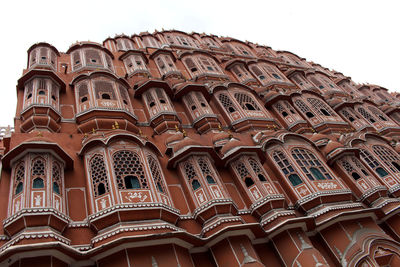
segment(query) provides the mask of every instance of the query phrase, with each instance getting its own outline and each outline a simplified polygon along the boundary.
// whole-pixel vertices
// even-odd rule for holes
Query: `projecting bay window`
[[[118,50],[123,51],[131,50],[135,49],[135,47],[133,41],[127,38],[118,38],[117,41],[117,46]]]
[[[180,74],[180,73],[177,68],[170,55],[164,54],[160,54],[154,59],[157,66],[161,75],[164,76],[166,76],[170,74]]]
[[[59,96],[60,86],[50,78],[40,77],[35,77],[27,82],[25,85],[24,100],[24,110],[32,105],[47,105],[52,106],[55,110],[59,111]]]
[[[40,67],[49,67],[54,70],[57,70],[57,54],[49,47],[38,47],[30,51],[29,58],[29,67],[32,68],[37,66]]]
[[[225,76],[225,75],[214,59],[210,57],[206,56],[203,56],[198,55],[194,56],[185,56],[183,60],[183,62],[186,66],[189,71],[189,72],[193,78],[197,78],[201,76],[207,75],[216,76]]]
[[[71,53],[71,60],[72,70],[75,71],[79,70],[83,68],[94,69],[104,69],[114,72],[113,67],[112,60],[111,56],[107,53],[100,49],[94,48],[82,48],[77,50],[76,50]]]
[[[64,165],[52,155],[47,153],[28,153],[12,167],[13,182],[11,184],[9,214],[9,216],[15,214],[24,209],[33,208],[52,208],[59,212],[65,213],[64,184]]]
[[[207,156],[191,156],[186,160],[179,163],[179,168],[181,172],[184,179],[186,185],[196,207],[199,207],[203,205],[212,200],[228,198],[218,176],[216,171],[215,171],[211,162]]]

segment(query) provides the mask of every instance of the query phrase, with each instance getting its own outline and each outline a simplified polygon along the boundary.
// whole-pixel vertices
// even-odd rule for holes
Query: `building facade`
[[[327,266],[400,266],[400,96],[380,86],[355,83],[348,77],[286,51],[275,51],[269,47],[229,38],[173,30],[129,36],[121,35],[107,39],[101,44],[90,42],[76,42],[64,54],[48,43],[37,43],[29,48],[27,66],[17,84],[17,104],[14,131],[3,136],[1,143],[0,218],[0,266]]]

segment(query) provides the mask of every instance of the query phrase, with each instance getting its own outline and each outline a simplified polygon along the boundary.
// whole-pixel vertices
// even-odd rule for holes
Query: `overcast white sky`
[[[216,0],[190,1],[119,1],[82,1],[69,0],[63,1],[37,1],[2,1],[0,5],[0,76],[2,93],[0,99],[0,126],[13,125],[16,105],[16,83],[27,64],[27,49],[36,42],[44,41],[53,45],[61,52],[65,52],[73,42],[87,40],[101,42],[109,36],[122,33],[129,35],[146,31],[152,32],[156,29],[177,29],[188,32],[194,31],[232,37],[270,46],[277,50],[287,50],[332,69],[338,70],[351,77],[357,82],[378,84],[387,88],[391,91],[400,91],[399,65],[400,59],[400,26],[400,1],[323,1],[319,0],[313,1],[277,1],[220,1]]]

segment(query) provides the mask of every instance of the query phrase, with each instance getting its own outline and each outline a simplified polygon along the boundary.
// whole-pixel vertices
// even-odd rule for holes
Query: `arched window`
[[[358,159],[353,156],[351,156],[341,160],[340,163],[343,168],[347,173],[350,176],[355,180],[370,176],[369,173],[361,163]]]
[[[167,193],[166,189],[162,176],[161,171],[156,159],[152,156],[148,155],[147,158],[152,176],[157,189],[160,193]]]
[[[387,122],[389,119],[384,113],[377,108],[372,106],[368,106],[368,109],[382,121]]]
[[[230,97],[225,94],[221,93],[218,97],[220,102],[229,114],[230,113],[235,112],[236,110],[233,103],[230,98]]]
[[[314,114],[310,109],[302,100],[298,99],[294,101],[294,104],[299,108],[302,113],[306,115],[307,118],[312,118],[316,116]]]
[[[265,172],[264,172],[259,164],[255,159],[251,158],[249,158],[248,161],[254,172],[257,176],[260,182],[265,182],[267,181]]]
[[[358,111],[368,122],[372,123],[376,123],[376,118],[367,111],[362,107],[360,107],[359,106]]]
[[[170,55],[164,54],[160,54],[155,58],[155,62],[159,70],[161,75],[166,75],[170,73],[174,73],[178,72],[178,71]]]
[[[244,66],[244,65],[239,64],[235,64],[231,69],[234,74],[239,81],[241,82],[245,82],[253,79],[254,81],[254,78]]]
[[[191,73],[193,78],[198,77],[198,75],[203,74],[223,75],[223,72],[213,58],[207,56],[199,55],[195,55],[191,56],[186,56],[183,61],[186,66]]]
[[[44,183],[43,179],[39,178],[35,178],[33,181],[33,186],[31,187],[37,189],[41,188],[44,188]]]
[[[364,149],[360,149],[360,155],[363,160],[380,176],[378,177],[384,177],[388,175],[389,174],[374,157],[368,151]]]
[[[94,88],[95,94],[97,99],[101,99],[116,100],[116,96],[114,90],[113,84],[112,83],[107,81],[97,80],[98,81],[94,81]]]
[[[151,88],[144,93],[143,96],[144,101],[147,105],[150,117],[151,118],[153,118],[158,115],[162,112],[175,112],[171,104],[170,100],[168,96],[162,88]]]
[[[138,189],[140,188],[145,189],[149,189],[148,183],[145,174],[144,168],[141,160],[138,154],[132,151],[124,150],[117,152],[113,154],[113,162],[114,172],[116,177],[118,189]]]
[[[216,184],[215,180],[213,177],[213,173],[212,173],[209,165],[207,161],[204,157],[199,157],[197,161],[201,170],[203,175],[205,176],[208,183],[209,184]]]
[[[319,99],[315,98],[307,98],[307,101],[318,111],[320,115],[327,116],[335,116],[334,112],[331,111],[330,107]]]
[[[254,182],[247,168],[243,162],[239,162],[235,167],[241,178],[244,182],[247,187],[254,185]]]
[[[290,163],[285,154],[281,151],[277,151],[273,152],[272,157],[279,168],[294,187],[295,186],[302,184],[303,182],[302,180]]]
[[[183,97],[183,100],[187,108],[190,112],[191,117],[192,116],[193,120],[203,115],[208,114],[213,114],[213,112],[207,101],[204,97],[202,93],[197,91],[192,91],[188,93]]]
[[[44,188],[44,178],[45,180],[46,171],[45,160],[42,158],[38,158],[33,161],[33,163],[31,169],[32,184],[32,188]]]
[[[186,162],[184,165],[184,169],[186,178],[190,183],[192,186],[193,191],[195,191],[201,187],[201,185],[199,181],[199,178],[195,170],[193,165],[189,162]]]
[[[138,73],[148,72],[148,70],[144,60],[142,56],[140,55],[131,55],[123,59],[123,61],[127,70],[128,75],[129,74],[133,74]]]
[[[59,194],[60,196],[61,192],[61,175],[61,171],[60,167],[57,162],[53,161],[52,166],[52,172],[53,188],[53,192]]]
[[[319,180],[332,179],[331,175],[328,172],[318,158],[310,151],[306,149],[300,148],[295,148],[293,149],[292,150],[292,155],[295,160],[300,167],[303,173],[311,180]]]
[[[234,95],[236,100],[237,100],[241,107],[245,110],[260,110],[257,103],[248,95],[244,93],[235,93]]]
[[[15,195],[17,195],[23,191],[23,187],[25,178],[25,169],[24,162],[22,162],[16,167],[14,177],[14,189]]]
[[[400,156],[395,152],[393,150],[381,145],[375,145],[373,146],[372,147],[374,152],[379,158],[388,168],[395,173],[400,173]]]
[[[97,197],[104,194],[109,192],[109,187],[106,168],[103,155],[97,154],[91,158],[89,166],[90,175],[92,183],[95,198],[96,197]]]
[[[118,50],[124,51],[128,50],[132,50],[135,49],[133,42],[133,41],[127,38],[118,38],[117,41],[117,46]]]

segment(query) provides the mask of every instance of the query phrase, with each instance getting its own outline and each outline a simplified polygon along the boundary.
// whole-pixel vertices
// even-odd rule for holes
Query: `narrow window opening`
[[[148,105],[151,107],[155,106],[155,102],[152,102]]]
[[[53,95],[50,97],[55,101],[56,101],[56,97]]]
[[[102,195],[105,194],[106,190],[105,191],[105,187],[103,183],[100,183],[97,188],[98,194],[98,195]]]
[[[33,188],[44,188],[44,183],[43,179],[39,178],[35,178],[33,181]]]
[[[259,78],[260,80],[264,80],[265,78],[265,76],[264,75],[260,75]]]
[[[139,189],[141,188],[139,180],[136,176],[127,175],[129,176],[124,177],[125,185],[126,189]]]
[[[275,78],[280,80],[282,78],[280,76],[274,73],[271,75]]]
[[[376,170],[376,171],[380,177],[384,177],[388,175],[387,171],[382,168],[383,167],[378,167]]]
[[[202,107],[206,107],[206,104],[202,102],[201,105]]]
[[[245,180],[245,183],[247,187],[249,187],[253,185],[254,183],[254,181],[250,178],[248,176]]]
[[[23,183],[21,182],[19,182],[16,188],[15,193],[16,195],[22,192],[23,190]]]
[[[30,99],[32,96],[31,92],[29,95],[28,93],[27,99]]]
[[[193,180],[192,183],[192,187],[194,191],[201,187],[201,185],[198,180]]]
[[[353,117],[349,117],[350,122],[353,122],[355,119]]]
[[[160,103],[165,104],[167,102],[163,99],[160,99]]]
[[[123,103],[126,105],[128,105],[128,102],[125,100],[123,100]]]
[[[111,99],[110,95],[106,93],[102,94],[102,99]]]
[[[320,85],[319,88],[322,89],[325,87],[322,85]]]
[[[358,173],[354,172],[351,174],[354,179],[357,180],[361,178],[361,177]]]
[[[314,116],[314,114],[310,112],[306,112],[306,116],[309,118],[313,118]]]
[[[41,90],[37,93],[40,95],[45,95],[45,91]]]
[[[192,72],[196,72],[198,70],[196,69],[198,68],[194,67],[190,69]]]
[[[232,113],[236,111],[233,107],[229,107],[228,109],[230,113]]]
[[[86,96],[81,98],[81,103],[83,103],[87,101],[88,99]]]
[[[53,192],[58,193],[56,194],[60,194],[60,190],[59,186],[57,182],[53,182]]]
[[[158,183],[157,181],[157,188],[159,192],[164,193],[162,186],[159,181]]]
[[[322,108],[321,110],[320,108],[321,113],[326,116],[331,116],[326,110]]]
[[[195,110],[196,108],[196,106],[194,105],[190,107],[192,108],[190,109]]]
[[[245,104],[245,105],[248,111],[249,110],[255,110],[254,106],[252,104],[248,103]]]
[[[282,113],[283,118],[284,117],[288,116],[288,113],[284,111]]]
[[[212,179],[214,178],[209,175],[206,176],[206,177],[208,184],[215,184],[216,183],[214,179]]]
[[[324,180],[326,179],[322,173],[316,168],[312,168],[314,167],[310,168],[310,171],[314,177],[318,180]]]
[[[261,182],[266,182],[267,181],[263,174],[258,174],[258,177]]]
[[[298,186],[296,185],[302,184],[302,181],[300,177],[296,174],[292,174],[288,176],[288,178],[293,186]]]
[[[399,171],[400,171],[400,165],[396,162],[392,162],[393,166]]]

